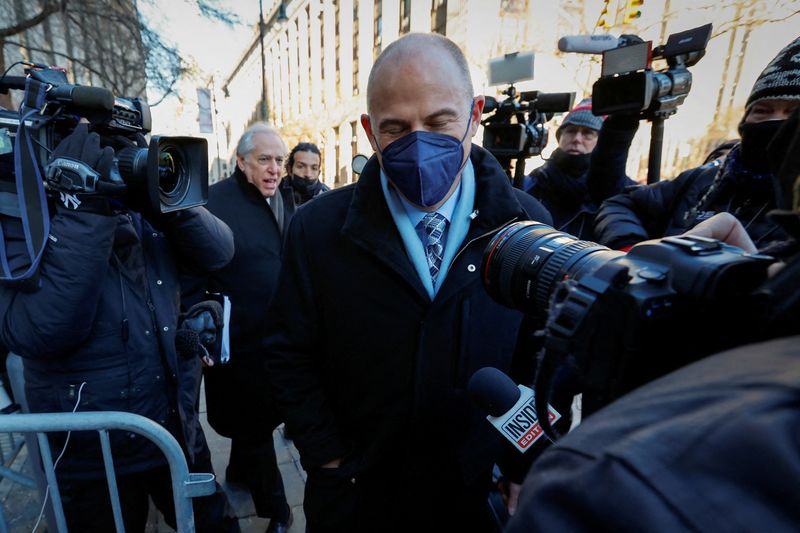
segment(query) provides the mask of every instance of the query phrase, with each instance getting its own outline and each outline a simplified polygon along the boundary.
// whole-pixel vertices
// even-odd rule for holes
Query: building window
[[[447,0],[432,0],[431,21],[431,31],[442,35],[446,35],[447,5]]]
[[[527,12],[528,6],[528,0],[501,0],[500,10],[501,14],[512,15],[521,15]]]
[[[335,81],[336,93],[338,97],[340,94],[340,85],[341,81],[340,70],[340,2],[335,2],[335,19],[334,23],[335,33]]]
[[[359,80],[359,60],[358,56],[359,44],[359,23],[358,12],[359,4],[358,0],[353,0],[353,48],[352,65],[353,79],[352,83],[353,91],[353,95],[358,95],[359,91],[358,78]]]
[[[358,154],[358,121],[353,121],[350,123],[351,129],[351,156],[354,157]]]
[[[377,58],[380,54],[382,49],[382,0],[374,0],[374,25],[373,60]]]
[[[400,12],[400,24],[399,31],[400,35],[406,34],[410,31],[411,25],[411,0],[400,0],[399,6]]]
[[[324,15],[321,9],[319,15],[319,20],[320,48],[320,58],[321,78],[324,88],[324,82],[328,74],[325,68],[325,45],[326,37],[324,19]]]
[[[335,131],[335,163],[336,161],[335,170],[335,185],[341,185],[343,181],[340,171],[341,163],[340,137],[340,133],[341,126],[335,128],[334,133]]]

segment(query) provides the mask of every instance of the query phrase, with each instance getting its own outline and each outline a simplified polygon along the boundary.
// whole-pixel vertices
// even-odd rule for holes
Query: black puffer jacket
[[[233,240],[229,228],[202,207],[181,211],[159,232],[135,212],[105,215],[72,211],[58,206],[51,220],[50,239],[41,262],[39,288],[28,293],[0,286],[0,342],[23,357],[27,398],[32,412],[119,410],[143,415],[169,428],[184,446],[191,462],[194,451],[206,446],[195,410],[201,365],[197,358],[185,359],[176,354],[175,339],[179,309],[178,267],[185,267],[199,274],[223,267],[233,257]],[[118,475],[141,471],[164,462],[163,454],[141,437],[116,430],[110,436]],[[104,473],[97,435],[93,432],[73,433],[59,468],[60,475],[99,477]],[[18,219],[2,220],[11,255],[26,253],[16,244],[23,241]],[[52,435],[53,450],[59,450],[63,444],[63,435]]]
[[[645,240],[683,233],[700,222],[720,212],[730,212],[738,218],[758,247],[763,247],[772,242],[785,240],[786,236],[779,226],[767,219],[766,214],[776,206],[775,191],[771,177],[750,174],[738,164],[738,146],[731,151],[722,166],[715,162],[684,172],[674,179],[631,189],[613,197],[604,202],[597,216],[595,229],[600,243],[616,249],[624,248]]]

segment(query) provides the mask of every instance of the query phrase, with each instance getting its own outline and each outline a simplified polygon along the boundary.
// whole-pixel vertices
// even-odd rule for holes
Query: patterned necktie
[[[446,218],[442,215],[435,212],[426,214],[420,223],[421,224],[427,238],[427,242],[425,248],[427,260],[432,280],[435,282],[441,266],[443,251],[442,239],[447,222]]]

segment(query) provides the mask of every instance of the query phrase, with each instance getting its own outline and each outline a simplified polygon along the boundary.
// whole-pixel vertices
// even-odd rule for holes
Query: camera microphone
[[[47,96],[47,100],[57,100],[75,107],[81,110],[104,111],[112,111],[115,99],[113,93],[108,89],[96,87],[66,84],[62,84],[54,87],[49,90]]]
[[[559,39],[558,44],[558,49],[563,52],[590,54],[600,54],[607,50],[616,48],[622,44],[620,39],[609,34],[599,34],[595,35],[579,35],[565,36]]]
[[[468,383],[468,391],[472,400],[480,407],[488,413],[487,420],[519,451],[524,453],[544,434],[536,413],[534,391],[526,386],[516,384],[504,373],[494,367],[484,367],[475,372]],[[552,406],[548,406],[548,415],[551,425],[562,417]]]

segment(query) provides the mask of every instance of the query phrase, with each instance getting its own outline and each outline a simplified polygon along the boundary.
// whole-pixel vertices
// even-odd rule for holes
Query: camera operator
[[[27,399],[32,412],[124,411],[146,416],[168,429],[182,445],[192,471],[212,472],[210,456],[195,406],[200,376],[201,359],[177,354],[175,338],[179,313],[178,268],[202,273],[223,267],[233,257],[233,238],[227,226],[200,207],[163,215],[143,214],[128,209],[120,198],[88,193],[62,193],[50,199],[50,233],[34,287],[0,286],[0,342],[23,357]],[[50,433],[50,444],[58,460],[56,472],[68,526],[71,531],[113,531],[114,523],[98,438],[95,432]],[[176,527],[169,468],[161,451],[149,440],[130,432],[110,431],[124,524],[127,531],[145,531],[150,496],[171,526]],[[100,137],[82,121],[55,149],[50,159],[63,158],[86,173],[97,173],[110,190],[121,185],[119,174],[114,171],[114,149],[100,146]],[[193,500],[198,531],[239,531],[219,487],[216,494]],[[0,216],[6,247],[7,268],[13,273],[26,271],[30,262],[20,218]]]
[[[289,154],[286,166],[288,180],[294,192],[295,205],[299,206],[319,195],[331,189],[319,179],[321,167],[321,154],[319,149],[315,144],[303,142],[296,145]]]
[[[796,59],[800,51],[800,37],[780,51],[759,76],[746,103],[745,113],[739,126],[741,142],[732,149],[722,165],[706,165],[684,172],[674,179],[626,191],[605,201],[597,215],[595,229],[599,242],[615,249],[624,249],[645,239],[679,234],[719,212],[730,212],[741,222],[756,245],[760,247],[785,238],[785,234],[779,226],[769,221],[766,215],[776,204],[773,172],[769,167],[765,148],[791,112],[800,106],[800,66]]]
[[[533,171],[525,190],[541,201],[552,215],[555,228],[585,240],[595,240],[594,229],[594,218],[600,204],[609,197],[636,183],[625,175],[625,166],[630,146],[638,127],[638,118],[634,116],[610,116],[606,121],[592,114],[591,99],[587,98],[574,107],[556,131],[558,146],[546,163]]]

